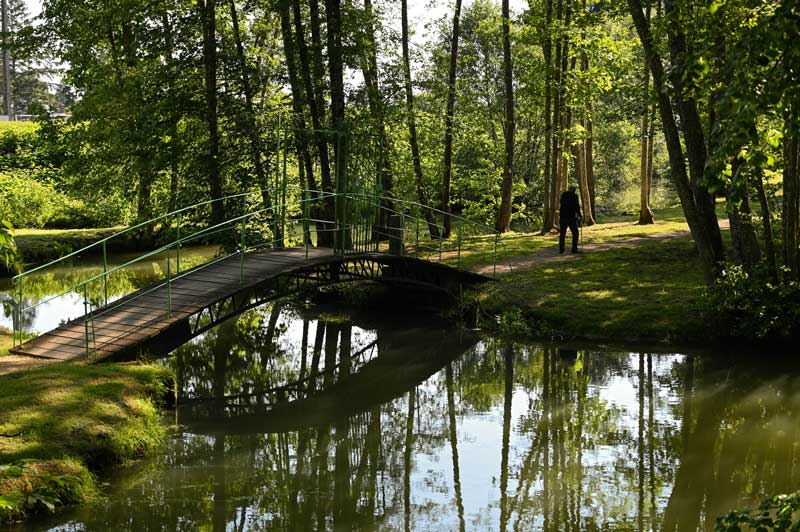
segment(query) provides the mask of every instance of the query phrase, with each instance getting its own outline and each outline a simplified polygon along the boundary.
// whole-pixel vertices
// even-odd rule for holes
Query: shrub
[[[704,312],[707,321],[719,336],[733,338],[756,339],[787,339],[800,336],[800,283],[793,281],[782,283],[771,282],[763,269],[759,269],[751,276],[740,265],[729,266],[708,290],[705,295]]]
[[[27,172],[19,170],[0,171],[0,195],[3,199],[0,209],[0,218],[7,220],[17,227],[23,227],[42,228],[55,214],[65,212],[74,207],[77,202],[60,193],[50,184],[31,177]]]
[[[717,519],[714,528],[715,532],[740,532],[744,530],[779,530],[783,531],[794,530],[800,530],[800,492],[789,495],[780,495],[764,500],[758,509],[750,510],[741,510],[733,511],[728,514]]]

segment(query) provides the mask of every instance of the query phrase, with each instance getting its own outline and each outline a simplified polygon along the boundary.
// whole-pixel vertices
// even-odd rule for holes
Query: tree
[[[401,0],[401,12],[403,71],[407,119],[409,134],[409,141],[411,146],[413,167],[418,200],[422,207],[423,215],[426,220],[431,238],[436,238],[440,236],[438,227],[429,206],[425,189],[417,132],[412,83],[409,50],[409,41],[408,18],[407,0]]]
[[[671,177],[681,202],[684,214],[700,255],[704,273],[708,283],[714,279],[724,258],[719,227],[714,210],[714,196],[702,181],[706,160],[706,146],[695,99],[684,91],[679,68],[674,68],[668,85],[661,56],[655,45],[650,25],[647,21],[640,0],[629,0],[629,9],[644,49],[658,98],[658,104],[670,159]],[[686,58],[686,45],[683,30],[679,28],[677,5],[668,1],[665,15],[669,22],[667,31],[670,44],[670,60],[675,64],[681,64]],[[678,103],[683,128],[686,153],[682,145],[671,97]],[[689,174],[686,169],[685,156],[689,162]]]
[[[496,224],[496,230],[502,232],[508,231],[510,227],[513,198],[513,183],[514,179],[513,170],[514,159],[515,129],[513,75],[510,35],[510,21],[509,0],[503,0],[502,7],[503,54],[504,74],[505,119],[504,124],[505,156],[500,207]]]
[[[450,54],[447,95],[447,104],[445,118],[444,153],[442,191],[442,209],[445,213],[442,238],[448,238],[451,232],[450,201],[450,194],[452,170],[453,135],[453,118],[455,105],[458,50],[460,27],[461,0],[456,0],[453,17],[453,21]]]
[[[206,160],[210,190],[212,200],[219,200],[223,195],[222,177],[220,169],[221,163],[220,156],[217,99],[217,53],[216,30],[216,0],[197,0],[200,14],[203,34],[202,41],[206,105],[206,117],[209,136],[208,150]],[[221,223],[225,217],[225,207],[221,201],[213,201],[212,206],[212,223]]]

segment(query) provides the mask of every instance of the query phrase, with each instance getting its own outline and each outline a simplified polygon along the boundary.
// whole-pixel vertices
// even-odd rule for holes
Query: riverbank
[[[156,402],[167,394],[167,384],[172,378],[167,368],[146,364],[112,364],[92,365],[62,363],[0,377],[0,523],[18,520],[39,512],[52,511],[58,507],[85,502],[95,496],[97,488],[95,475],[113,465],[143,456],[161,445],[165,438],[167,429],[161,421]]]
[[[678,208],[656,211],[656,224],[638,226],[634,217],[607,217],[591,227],[583,227],[581,254],[557,253],[557,235],[511,233],[502,236],[500,259],[497,264],[498,282],[485,284],[470,295],[478,309],[479,323],[484,327],[499,332],[540,340],[576,339],[594,341],[695,344],[706,345],[715,340],[705,326],[702,303],[706,286],[688,228]],[[462,257],[462,264],[488,275],[494,273],[493,242],[487,241]],[[724,239],[730,238],[726,219],[720,221]]]

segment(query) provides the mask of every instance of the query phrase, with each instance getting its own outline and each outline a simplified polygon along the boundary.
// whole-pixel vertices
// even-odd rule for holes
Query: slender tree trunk
[[[380,90],[379,75],[377,63],[377,47],[375,33],[372,0],[364,0],[364,4],[366,19],[366,40],[365,47],[367,56],[362,69],[364,76],[370,110],[376,125],[382,152],[381,157],[382,166],[379,171],[383,196],[381,202],[382,208],[379,217],[379,227],[376,233],[376,239],[383,239],[387,237],[388,214],[395,208],[390,198],[392,194],[393,184],[393,176],[391,156],[392,152],[390,141],[386,131],[384,106]]]
[[[237,61],[239,65],[243,93],[245,100],[245,126],[246,134],[250,142],[251,157],[256,175],[257,186],[261,189],[264,208],[270,208],[271,203],[268,187],[267,172],[264,167],[262,156],[263,149],[253,101],[253,93],[241,34],[236,6],[236,0],[229,0],[232,28],[236,47]]]
[[[596,222],[597,218],[596,207],[596,189],[594,176],[593,155],[593,109],[592,102],[588,102],[588,116],[586,125],[587,137],[585,141],[586,149],[585,155],[586,157],[586,173],[591,202],[589,206],[584,208],[591,213],[592,220]]]
[[[714,244],[713,227],[709,227],[707,219],[700,214],[689,182],[679,130],[674,116],[672,104],[668,92],[662,60],[655,49],[652,34],[642,9],[641,0],[628,0],[629,8],[639,36],[643,46],[653,79],[655,92],[657,96],[662,125],[669,155],[672,180],[680,199],[684,214],[700,255],[706,281],[710,283],[716,276],[719,264],[722,258]],[[715,219],[712,225],[719,229]]]
[[[341,30],[340,0],[325,0],[326,9],[327,43],[328,61],[331,97],[331,121],[333,129],[344,134],[345,104],[343,74],[343,64]],[[337,166],[342,164],[339,151],[344,147],[338,141],[334,147],[338,174],[341,169]]]
[[[513,71],[510,36],[510,17],[509,0],[502,0],[502,24],[504,68],[505,106],[504,134],[505,144],[505,155],[500,208],[496,225],[496,231],[505,232],[510,230],[511,217],[513,204],[513,170],[515,135],[515,123],[513,85]]]
[[[764,237],[764,245],[768,274],[773,283],[778,281],[775,247],[771,218],[771,213],[763,182],[763,170],[759,168],[756,171],[755,181],[760,207]]]
[[[173,110],[170,116],[169,129],[170,143],[170,185],[169,190],[168,213],[177,209],[178,196],[180,183],[179,166],[179,162],[180,142],[178,136],[178,129],[179,115],[177,110]],[[166,59],[169,72],[168,85],[167,90],[171,95],[174,90],[174,85],[175,67],[173,54],[174,48],[172,29],[167,10],[162,13],[162,30],[164,35]]]
[[[798,136],[792,119],[788,119],[785,124],[784,133],[783,210],[784,263],[789,268],[791,280],[800,278],[800,263],[798,255],[798,231],[800,231],[800,174],[798,170]]]
[[[650,196],[649,185],[649,180],[650,162],[649,158],[650,150],[650,141],[649,137],[650,127],[649,90],[650,72],[646,60],[644,67],[643,94],[643,105],[641,135],[640,178],[640,210],[638,224],[643,225],[654,224],[654,218],[649,201]],[[649,2],[646,8],[646,15],[647,23],[650,24],[651,8]]]
[[[311,100],[308,105],[312,107],[312,122],[316,114],[315,129],[322,129],[325,122],[325,109],[323,92],[324,69],[322,55],[321,19],[319,9],[319,0],[309,0],[309,18],[312,42],[311,53],[312,72],[309,78],[313,83],[313,107]],[[332,193],[334,188],[329,155],[328,139],[322,132],[315,133],[318,154],[320,159],[321,187],[324,192]],[[322,218],[332,223],[335,209],[332,198],[327,198],[323,201]],[[318,234],[318,245],[328,247],[333,246],[333,235],[331,231],[326,230]]]
[[[588,170],[586,148],[586,144],[582,141],[575,146],[576,176],[580,185],[581,199],[583,205],[582,212],[582,222],[584,226],[590,226],[596,224],[591,212],[591,203],[592,205],[591,191],[588,180]]]
[[[294,26],[294,35],[300,61],[300,70],[305,96],[304,100],[309,109],[313,128],[320,129],[319,117],[315,103],[314,86],[311,81],[309,55],[305,39],[305,32],[302,21],[302,12],[299,0],[292,0],[292,11]],[[308,150],[308,132],[301,132],[302,140],[302,145],[304,149],[304,160],[306,179],[313,199],[317,197],[317,186],[310,154]],[[322,147],[327,155],[324,143]],[[326,156],[325,163],[329,164]]]
[[[410,67],[408,25],[407,0],[401,0],[402,47],[404,82],[406,101],[406,106],[413,166],[418,199],[423,208],[425,218],[428,225],[431,238],[439,238],[439,230],[432,212],[428,207],[428,203],[424,188],[424,182],[419,149],[415,117],[414,102]]]
[[[650,108],[648,112],[650,112],[648,138],[648,149],[647,172],[647,199],[648,205],[651,205],[653,184],[654,166],[655,127],[656,119],[656,107],[654,103]]]
[[[308,181],[309,188],[314,189],[313,165],[307,143],[305,115],[303,110],[304,96],[304,88],[299,76],[295,53],[298,47],[293,35],[289,0],[284,0],[278,4],[283,45],[290,87],[292,92],[292,105],[294,126],[296,130],[295,134],[296,146],[299,162]]]
[[[451,43],[447,98],[445,121],[444,150],[444,161],[442,191],[442,209],[445,213],[444,218],[443,238],[448,238],[451,232],[451,220],[450,193],[452,169],[453,135],[453,121],[455,101],[457,66],[458,49],[459,43],[461,0],[456,0],[453,18],[453,29]]]
[[[554,225],[554,207],[550,190],[553,186],[552,171],[552,130],[553,126],[552,117],[552,79],[553,75],[552,60],[552,34],[553,0],[545,0],[545,32],[543,46],[543,52],[545,64],[545,146],[543,196],[542,200],[543,206],[543,217],[542,234],[547,233]]]
[[[689,168],[690,189],[694,198],[695,208],[701,223],[705,244],[717,264],[724,262],[724,251],[715,208],[715,197],[703,184],[703,177],[707,160],[706,142],[696,99],[692,96],[684,94],[683,85],[684,81],[682,71],[688,60],[689,54],[681,20],[680,5],[676,0],[664,0],[665,12],[667,23],[670,60],[673,66],[670,72],[670,79],[681,123]]]
[[[551,170],[552,174],[550,193],[550,201],[552,216],[552,225],[547,230],[555,228],[558,220],[559,205],[558,198],[560,190],[561,147],[562,131],[561,125],[563,72],[561,66],[562,62],[563,46],[562,30],[560,24],[563,18],[563,0],[557,0],[555,21],[559,29],[559,34],[556,40],[555,63],[556,72],[554,77],[555,83],[553,98],[553,113],[552,124],[555,129],[552,139]]]
[[[197,0],[202,19],[203,39],[203,51],[206,103],[206,116],[209,135],[209,149],[207,157],[208,181],[210,186],[211,200],[219,200],[212,203],[211,223],[221,223],[225,217],[225,207],[222,202],[223,190],[220,163],[217,98],[218,100],[216,73],[217,68],[216,31],[216,7],[215,0]]]

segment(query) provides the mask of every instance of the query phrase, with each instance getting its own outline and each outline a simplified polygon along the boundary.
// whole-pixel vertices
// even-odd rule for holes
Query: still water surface
[[[388,316],[276,303],[244,313],[184,345],[164,360],[178,374],[181,406],[165,416],[175,430],[163,453],[115,472],[107,487],[108,496],[94,505],[25,525],[31,530],[77,531],[222,530],[709,530],[717,516],[733,508],[752,505],[766,495],[798,489],[800,473],[800,372],[784,362],[717,356],[501,343],[426,316]]]

